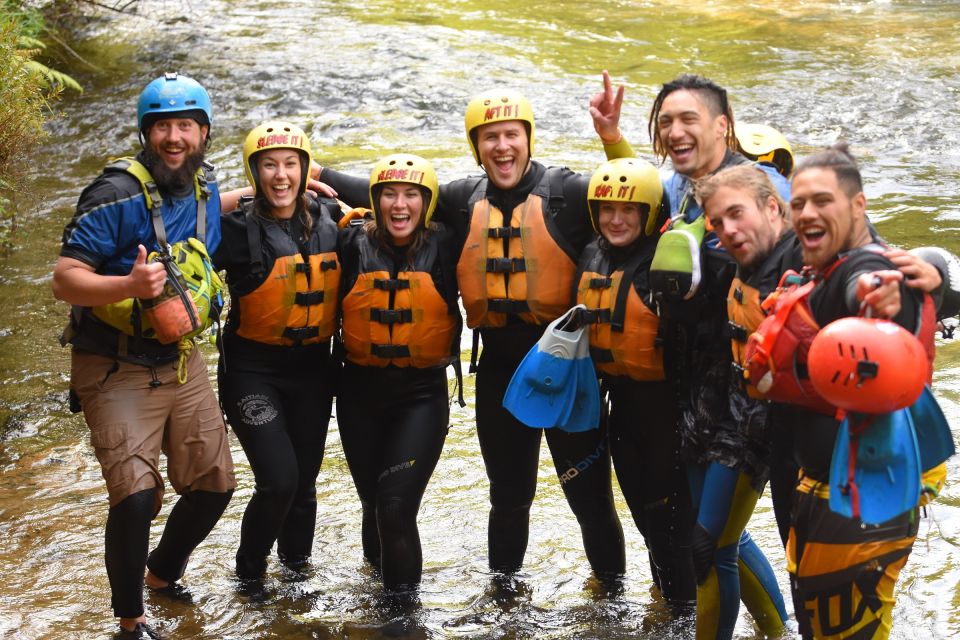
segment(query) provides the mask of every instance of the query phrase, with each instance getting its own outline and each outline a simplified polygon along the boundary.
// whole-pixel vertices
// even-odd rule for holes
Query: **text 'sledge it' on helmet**
[[[528,127],[529,155],[533,157],[535,124],[532,108],[528,100],[519,92],[512,90],[491,90],[475,96],[468,103],[465,114],[465,126],[468,143],[478,164],[480,164],[480,159],[474,136],[475,129],[486,124],[516,120],[526,123]]]
[[[644,236],[649,237],[655,233],[658,222],[658,212],[662,203],[663,189],[658,170],[651,163],[639,158],[619,158],[605,162],[596,169],[591,177],[588,188],[587,197],[590,205],[591,219],[595,231],[599,232],[597,219],[600,202],[629,202],[648,205],[649,209],[643,230]]]
[[[254,156],[259,152],[277,149],[290,149],[300,152],[301,160],[301,180],[297,196],[303,194],[306,189],[312,155],[312,150],[309,138],[301,128],[291,123],[283,121],[268,121],[259,125],[249,132],[244,142],[243,149],[243,160],[245,172],[248,180],[256,194],[259,180]]]
[[[170,72],[150,82],[141,92],[138,102],[137,121],[139,130],[143,131],[156,120],[182,113],[196,119],[200,124],[212,125],[213,120],[212,105],[207,91],[195,80],[189,77]]]
[[[423,226],[428,225],[436,208],[439,192],[439,184],[437,175],[431,163],[418,155],[400,153],[390,155],[378,161],[374,166],[372,170],[369,183],[371,208],[375,211],[379,210],[375,192],[379,186],[389,183],[405,183],[424,188],[429,192],[429,202],[423,218]]]
[[[741,123],[736,126],[736,133],[739,149],[743,154],[752,160],[773,164],[782,175],[789,177],[792,172],[795,160],[790,143],[779,131],[767,125],[747,123]]]

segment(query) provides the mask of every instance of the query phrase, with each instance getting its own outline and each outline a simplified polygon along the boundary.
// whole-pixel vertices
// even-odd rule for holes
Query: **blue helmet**
[[[178,114],[195,119],[201,125],[211,125],[213,120],[211,102],[207,91],[196,81],[191,78],[172,72],[156,79],[149,83],[140,94],[137,112],[138,128],[142,132],[157,120],[167,117],[172,117]]]

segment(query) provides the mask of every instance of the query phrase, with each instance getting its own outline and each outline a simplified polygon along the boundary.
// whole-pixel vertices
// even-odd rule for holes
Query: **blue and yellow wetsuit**
[[[731,393],[731,358],[727,326],[726,299],[735,271],[735,263],[718,245],[716,237],[709,233],[702,245],[703,278],[697,294],[689,300],[664,299],[660,309],[667,319],[665,336],[667,372],[678,384],[681,409],[679,428],[697,520],[693,534],[693,553],[698,582],[697,599],[697,638],[732,638],[741,598],[765,635],[780,635],[788,618],[772,567],[745,529],[769,473],[769,443],[755,431],[749,397]],[[703,213],[690,194],[691,183],[687,177],[674,173],[663,185],[671,204],[671,216],[693,221]],[[760,164],[781,192],[790,188],[784,179]],[[749,161],[729,151],[719,169]],[[689,372],[697,372],[696,380]]]

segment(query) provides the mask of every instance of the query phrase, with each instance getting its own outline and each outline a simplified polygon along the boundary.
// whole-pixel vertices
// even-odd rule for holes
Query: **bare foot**
[[[148,569],[145,578],[145,583],[147,587],[153,590],[158,590],[167,587],[170,583],[156,576],[150,572]]]
[[[137,625],[141,623],[146,623],[146,618],[144,614],[140,616],[135,618],[128,618],[120,617],[119,622],[121,628],[127,631],[134,631]]]

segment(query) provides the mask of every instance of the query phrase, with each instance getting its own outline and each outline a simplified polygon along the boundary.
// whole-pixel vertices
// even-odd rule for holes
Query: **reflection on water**
[[[89,23],[90,40],[82,51],[104,70],[65,69],[88,86],[83,96],[69,96],[35,167],[38,201],[22,202],[14,249],[0,264],[0,638],[107,637],[113,630],[102,558],[106,495],[81,417],[68,414],[65,399],[69,355],[54,344],[67,313],[49,294],[49,273],[76,196],[107,158],[137,148],[133,104],[142,85],[165,69],[187,71],[207,84],[215,104],[213,159],[227,187],[243,181],[239,144],[250,127],[269,117],[286,116],[308,129],[321,162],[364,174],[375,157],[400,149],[434,158],[443,180],[476,171],[463,139],[462,110],[470,94],[498,83],[522,88],[537,110],[537,158],[587,172],[602,160],[584,106],[604,67],[629,88],[621,127],[641,152],[650,154],[644,123],[657,86],[683,70],[701,72],[728,86],[739,121],[770,122],[784,131],[801,153],[844,136],[863,160],[872,216],[887,239],[908,246],[935,243],[960,252],[954,233],[960,220],[960,37],[956,29],[960,8],[953,2],[894,1],[770,3],[716,2],[513,2],[501,0],[405,3],[325,1],[313,4],[224,0],[193,4],[140,0],[140,15]],[[447,638],[683,638],[652,591],[646,554],[624,504],[619,502],[628,545],[628,575],[622,596],[608,598],[589,576],[575,521],[565,505],[549,459],[544,455],[525,570],[513,580],[498,583],[486,570],[486,481],[472,425],[472,408],[454,408],[450,436],[420,514],[426,568],[418,606],[382,600],[378,577],[363,563],[359,535],[360,511],[334,427],[318,483],[320,509],[312,572],[298,576],[272,564],[263,599],[239,595],[231,571],[242,511],[252,489],[252,476],[234,439],[241,484],[221,523],[195,554],[186,576],[195,606],[148,598],[148,614],[172,638]],[[926,521],[899,586],[893,637],[949,638],[959,635],[958,493],[952,486],[943,493]],[[936,385],[948,415],[957,424],[960,395],[960,343],[940,344]],[[774,563],[785,591],[787,578],[768,502],[763,499],[749,528]],[[751,620],[742,614],[736,636],[755,638]]]

